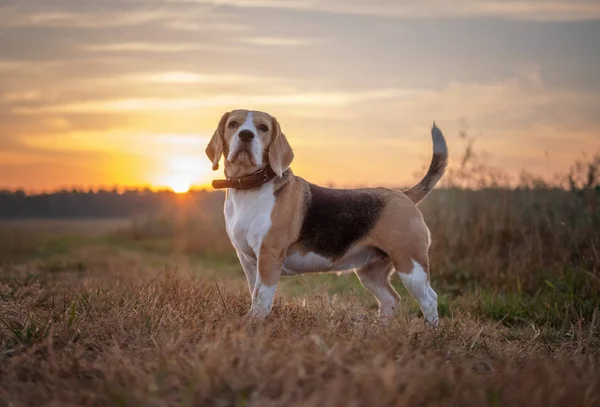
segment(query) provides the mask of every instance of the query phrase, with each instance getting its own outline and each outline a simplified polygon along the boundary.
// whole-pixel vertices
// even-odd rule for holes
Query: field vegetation
[[[272,314],[264,323],[248,322],[249,295],[244,277],[225,232],[221,207],[200,205],[185,196],[174,196],[171,208],[148,216],[114,220],[14,221],[0,223],[0,406],[53,405],[134,406],[600,406],[600,155],[574,164],[571,173],[547,181],[525,174],[515,181],[488,167],[465,135],[465,155],[455,163],[442,184],[421,206],[432,233],[432,285],[439,295],[441,327],[434,331],[425,326],[416,304],[397,280],[393,283],[402,296],[402,309],[389,325],[380,325],[375,318],[376,304],[353,275],[314,275],[282,279]]]

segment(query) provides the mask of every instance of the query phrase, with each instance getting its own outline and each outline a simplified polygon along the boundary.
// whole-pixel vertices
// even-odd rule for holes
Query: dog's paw
[[[269,314],[269,310],[262,309],[258,307],[252,307],[246,315],[248,319],[255,320],[262,320],[266,319]]]
[[[422,309],[422,311],[426,325],[430,327],[431,328],[435,329],[438,327],[439,323],[439,319],[437,307],[432,307],[428,309]]]
[[[439,319],[437,316],[434,318],[425,319],[424,322],[427,327],[435,331],[439,326]]]

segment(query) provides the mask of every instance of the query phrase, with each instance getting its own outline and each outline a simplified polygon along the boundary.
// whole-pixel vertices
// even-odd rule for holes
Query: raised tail
[[[429,169],[426,175],[419,183],[407,190],[403,191],[415,204],[419,203],[427,196],[444,174],[448,161],[448,151],[445,139],[442,133],[434,122],[432,128],[433,154]]]

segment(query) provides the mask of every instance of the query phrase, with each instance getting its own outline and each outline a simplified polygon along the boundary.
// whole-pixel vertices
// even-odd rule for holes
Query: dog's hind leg
[[[399,296],[392,286],[389,279],[392,268],[391,259],[387,258],[357,269],[355,272],[361,283],[378,301],[379,309],[378,314],[380,318],[390,318],[398,308],[399,302]]]
[[[419,262],[413,259],[403,258],[401,261],[394,260],[394,265],[403,284],[413,297],[418,303],[421,309],[426,322],[433,327],[437,327],[438,323],[438,308],[437,295],[430,285],[427,260],[422,260]]]

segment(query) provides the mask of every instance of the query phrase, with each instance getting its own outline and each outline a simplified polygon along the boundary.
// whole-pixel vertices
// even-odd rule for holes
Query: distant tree
[[[33,194],[29,195],[22,190],[10,191],[4,190],[0,191],[0,218],[72,218],[93,217],[97,218],[118,217],[128,217],[142,215],[149,215],[166,209],[189,205],[200,207],[205,207],[222,204],[224,194],[220,192],[211,192],[203,190],[192,191],[183,196],[179,196],[170,191],[152,191],[148,189],[138,190],[130,189],[120,192],[116,188],[111,190],[86,191],[75,189],[70,191],[62,190],[52,193]]]

